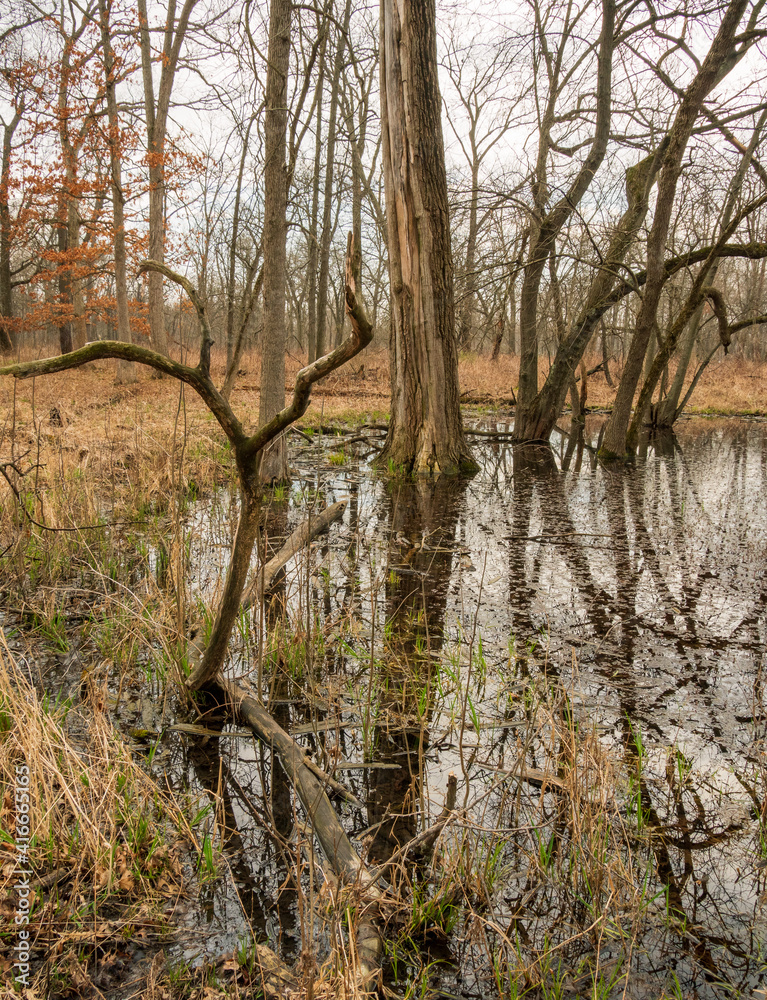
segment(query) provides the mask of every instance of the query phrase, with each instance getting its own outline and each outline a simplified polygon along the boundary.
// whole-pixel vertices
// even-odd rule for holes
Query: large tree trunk
[[[381,112],[391,295],[390,359],[391,373],[391,414],[386,443],[377,464],[385,470],[389,464],[414,472],[452,473],[476,471],[477,467],[466,443],[461,422],[454,323],[453,273],[437,61],[434,0],[381,0]]]
[[[705,98],[731,66],[735,36],[749,0],[732,0],[725,14],[713,43],[698,73],[686,91],[669,134],[669,140],[660,173],[655,213],[647,244],[647,278],[642,302],[612,413],[608,421],[600,454],[604,458],[623,457],[636,441],[627,439],[632,403],[640,377],[651,334],[657,319],[658,306],[665,279],[664,254],[683,156]]]
[[[272,419],[285,405],[286,300],[287,178],[286,155],[287,105],[287,81],[290,53],[291,0],[271,0],[265,106],[265,200],[263,242],[264,264],[264,303],[259,421],[262,425]],[[284,435],[279,435],[263,452],[260,469],[261,482],[285,481],[288,477],[287,459]]]

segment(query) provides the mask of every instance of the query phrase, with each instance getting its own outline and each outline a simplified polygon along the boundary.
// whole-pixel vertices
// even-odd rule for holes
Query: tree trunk
[[[345,46],[351,11],[351,1],[346,0],[342,30],[337,31],[336,47],[330,84],[331,88],[327,138],[325,146],[325,174],[321,238],[319,254],[319,272],[317,298],[316,337],[316,354],[318,358],[326,352],[327,347],[326,340],[329,274],[331,241],[335,226],[331,219],[334,202],[334,189],[333,180],[336,169],[335,156],[339,95]]]
[[[235,310],[236,269],[239,229],[241,193],[245,166],[251,128],[255,120],[255,115],[251,115],[243,140],[237,182],[233,211],[232,232],[231,243],[229,249],[229,267],[227,285],[226,349],[227,353],[227,374],[233,366],[233,359],[236,347],[234,326]]]
[[[476,293],[476,277],[475,270],[478,227],[478,200],[479,162],[475,153],[472,165],[472,183],[467,246],[464,271],[463,298],[461,305],[458,337],[461,348],[470,351],[472,346],[475,297]]]
[[[498,360],[505,331],[506,309],[506,304],[504,300],[496,325],[496,334],[491,354],[491,360],[496,361]]]
[[[127,286],[124,207],[125,199],[121,179],[120,128],[116,92],[114,59],[110,36],[109,13],[106,0],[99,0],[99,10],[105,78],[105,87],[109,126],[109,137],[108,142],[110,158],[114,235],[114,259],[117,314],[117,339],[126,343],[132,343],[129,314]],[[121,383],[133,383],[137,378],[134,362],[119,359],[116,382]]]
[[[528,424],[536,424],[536,414],[527,412],[535,408],[538,391],[538,328],[540,284],[547,261],[560,232],[584,196],[605,156],[610,131],[612,100],[612,65],[615,40],[614,35],[616,0],[604,0],[597,69],[596,94],[596,119],[593,139],[587,156],[568,190],[549,211],[545,211],[548,195],[548,187],[546,170],[551,144],[550,133],[554,123],[556,89],[552,87],[552,94],[543,119],[533,192],[536,218],[540,219],[531,234],[529,254],[524,271],[520,300],[520,363],[519,402],[515,424],[515,437],[520,441],[541,439],[540,432],[533,436],[527,431]],[[566,373],[561,391],[565,393],[572,371]]]
[[[66,252],[66,258],[60,260],[59,265],[66,273],[59,279],[59,290],[62,308],[68,303],[72,310],[71,317],[67,322],[68,334],[63,334],[63,323],[59,330],[61,343],[70,342],[70,349],[82,347],[85,343],[85,325],[81,278],[76,275],[75,256],[80,244],[80,221],[77,170],[79,144],[74,141],[70,133],[70,96],[69,92],[72,71],[71,58],[74,37],[68,37],[65,42],[61,61],[57,100],[59,117],[58,129],[64,175],[59,204],[59,250]],[[66,229],[62,240],[62,227]]]
[[[464,438],[460,409],[454,324],[453,271],[437,60],[434,0],[381,0],[381,42],[380,46],[381,112],[391,295],[390,361],[391,383],[391,414],[385,446],[377,462],[380,468],[392,466],[410,471],[453,474],[478,470]]]
[[[68,268],[64,265],[63,260],[68,248],[68,230],[65,222],[61,217],[57,224],[58,252],[63,261],[59,263],[58,274],[58,286],[59,308],[60,315],[58,327],[60,353],[65,354],[72,351],[72,333],[71,324],[64,312],[67,303],[71,302],[71,292]],[[60,214],[65,213],[65,209],[63,204],[64,200],[63,192],[60,197]]]
[[[570,382],[591,338],[594,328],[611,304],[610,294],[616,283],[616,276],[627,253],[634,241],[647,212],[649,196],[660,162],[657,152],[626,171],[626,193],[628,207],[613,232],[604,261],[594,278],[589,288],[585,303],[572,326],[568,335],[560,344],[545,383],[541,390],[526,408],[518,408],[514,428],[515,439],[521,442],[547,441],[561,411]]]
[[[509,344],[509,353],[513,355],[517,353],[517,333],[518,329],[517,316],[516,275],[509,281],[509,336],[508,340]]]
[[[4,126],[2,160],[0,179],[0,353],[5,354],[11,353],[14,349],[12,321],[13,312],[12,304],[11,249],[11,220],[9,200],[9,191],[12,137],[21,119],[23,102],[16,110],[10,122]]]
[[[607,340],[607,334],[604,322],[600,322],[602,361],[602,365],[607,385],[612,389],[614,385],[609,369],[609,354]]]
[[[186,34],[190,15],[198,0],[186,0],[176,25],[176,0],[168,0],[166,23],[164,31],[159,90],[155,100],[152,72],[152,57],[146,0],[137,0],[140,24],[140,42],[147,135],[147,152],[149,183],[149,220],[148,257],[162,264],[164,260],[165,232],[165,141],[171,94],[181,48]],[[168,340],[165,325],[162,274],[150,272],[148,278],[148,302],[151,337],[154,348],[160,353],[168,355]]]
[[[664,253],[684,153],[706,96],[720,80],[732,54],[735,36],[742,16],[748,5],[748,0],[731,0],[713,43],[699,71],[686,91],[669,134],[669,142],[665,152],[659,178],[655,213],[647,244],[647,278],[642,302],[612,413],[608,421],[600,454],[604,458],[624,457],[636,445],[636,435],[628,436],[632,404],[641,373],[651,334],[657,319],[657,311],[665,278]]]
[[[274,417],[285,405],[286,301],[287,179],[286,150],[287,112],[287,82],[290,54],[290,29],[291,7],[290,0],[271,0],[265,106],[265,199],[263,241],[264,263],[264,306],[259,421],[263,425]],[[263,452],[260,468],[260,480],[265,483],[286,481],[288,477],[287,458],[284,435],[280,434]]]
[[[322,135],[322,100],[324,80],[324,57],[319,63],[317,87],[314,168],[312,183],[312,195],[309,238],[308,257],[308,328],[307,336],[308,362],[311,363],[317,359],[317,287],[318,253],[319,178],[323,146]]]

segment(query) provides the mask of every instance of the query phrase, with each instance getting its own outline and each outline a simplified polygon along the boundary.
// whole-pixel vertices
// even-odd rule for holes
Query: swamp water
[[[630,468],[599,466],[594,457],[600,422],[591,417],[581,438],[555,433],[553,451],[514,456],[506,420],[483,421],[472,443],[483,470],[468,483],[383,481],[368,472],[369,442],[352,434],[293,445],[294,491],[275,507],[284,533],[304,517],[307,503],[349,499],[344,519],[290,565],[267,623],[243,618],[234,637],[232,670],[260,677],[276,720],[355,793],[362,807],[337,804],[350,835],[370,860],[381,861],[439,816],[450,772],[458,777],[457,812],[432,863],[406,869],[408,913],[390,914],[386,983],[400,995],[463,997],[753,997],[767,983],[767,712],[764,675],[767,623],[767,427],[765,423],[700,419],[681,422],[676,437],[652,443]],[[292,962],[310,938],[321,961],[329,945],[307,858],[297,884],[289,844],[303,817],[271,752],[213,711],[202,721],[211,734],[203,740],[168,729],[153,754],[151,770],[210,810],[226,864],[173,917],[184,928],[171,953],[188,962],[233,951],[251,927]],[[184,527],[191,594],[211,603],[224,572],[237,509],[225,491],[193,505]],[[126,702],[115,719],[124,729],[153,721]],[[270,628],[281,636],[259,662],[254,634]]]

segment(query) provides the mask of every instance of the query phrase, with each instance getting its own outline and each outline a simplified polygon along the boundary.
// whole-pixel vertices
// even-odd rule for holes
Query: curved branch
[[[162,372],[191,386],[199,394],[216,418],[227,436],[234,445],[246,439],[240,422],[229,406],[204,372],[198,368],[191,368],[147,348],[118,341],[95,341],[87,344],[78,350],[54,357],[18,363],[0,368],[0,376],[9,375],[19,380],[52,374],[75,368],[96,360],[117,359],[136,362]]]
[[[664,265],[664,282],[681,270],[707,260],[714,250],[719,258],[741,258],[757,260],[767,257],[767,242],[753,241],[745,244],[736,244],[710,245],[667,259]],[[640,289],[647,282],[647,271],[643,270],[632,275],[631,279],[624,279],[600,305],[600,316],[627,295]]]
[[[196,310],[201,333],[200,356],[198,367],[203,374],[209,377],[210,371],[210,350],[213,342],[204,302],[200,298],[196,289],[187,278],[169,268],[164,263],[149,259],[140,262],[137,272],[138,277],[147,272],[158,273],[177,284],[185,290]]]
[[[356,297],[356,285],[353,274],[352,255],[354,243],[353,233],[349,233],[347,243],[346,268],[346,312],[351,324],[351,334],[338,348],[302,369],[297,374],[292,401],[273,418],[257,430],[244,444],[243,453],[245,457],[255,455],[288,426],[303,415],[308,407],[312,385],[353,358],[372,341],[373,329],[368,320],[363,307]]]

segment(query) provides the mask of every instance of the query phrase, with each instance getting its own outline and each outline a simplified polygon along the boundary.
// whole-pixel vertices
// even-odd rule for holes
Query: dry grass
[[[176,447],[182,435],[207,437],[221,446],[224,438],[196,394],[167,378],[157,379],[147,370],[139,370],[136,385],[118,387],[114,383],[114,363],[105,362],[27,382],[0,381],[0,413],[2,417],[2,452],[7,450],[9,440],[14,439],[17,449],[36,446],[41,435],[44,442],[55,441],[83,467],[99,463],[106,445],[112,467],[126,466],[146,452],[155,453],[159,476],[170,457],[175,429]],[[366,352],[315,387],[306,422],[387,413],[389,402],[389,366],[387,352]],[[692,398],[689,410],[738,414],[767,413],[767,366],[729,355],[709,366]],[[508,400],[519,379],[519,358],[505,355],[494,362],[483,356],[463,355],[459,362],[460,385],[466,401],[479,397],[486,404],[494,400]],[[247,426],[255,426],[258,416],[260,356],[245,355],[231,402]],[[608,386],[602,371],[588,379],[588,407],[596,409],[610,408],[616,391]],[[290,391],[296,373],[306,359],[288,356],[285,390]],[[223,360],[213,355],[213,378],[223,379]],[[539,362],[540,379],[544,379],[549,364],[544,357]],[[590,368],[600,363],[597,357],[585,359]],[[610,368],[616,382],[619,368],[614,362]],[[59,416],[63,427],[55,426]]]
[[[720,413],[724,415],[767,414],[767,365],[730,355],[712,363],[704,373],[688,404],[687,411],[691,413]],[[474,398],[491,405],[493,400],[508,400],[510,385],[516,391],[519,380],[519,357],[503,355],[495,363],[487,357],[471,355],[461,357],[459,364],[459,376],[464,399],[469,402]],[[609,387],[602,371],[588,376],[587,405],[589,409],[603,410],[612,408],[621,370],[619,363],[611,362],[610,371],[615,386]],[[544,357],[539,360],[539,384],[543,383],[550,365]],[[584,359],[589,370],[600,364],[602,358],[594,356]],[[676,368],[672,361],[669,370],[669,381],[673,378]]]
[[[27,383],[0,382],[0,460],[23,505],[20,510],[6,482],[0,492],[0,544],[6,573],[3,589],[39,639],[68,641],[60,616],[63,605],[87,614],[85,637],[130,685],[155,684],[159,696],[179,668],[190,602],[185,586],[183,510],[188,498],[207,485],[233,481],[224,436],[192,391],[142,372],[134,386],[115,387],[113,367],[105,364]],[[390,959],[412,970],[410,996],[429,993],[429,949],[450,939],[459,960],[479,962],[483,979],[504,996],[605,995],[625,984],[647,920],[656,920],[637,850],[643,843],[640,823],[628,813],[632,779],[626,761],[607,751],[592,728],[574,723],[571,697],[546,688],[530,690],[526,729],[518,730],[515,760],[495,761],[486,787],[474,790],[467,813],[456,814],[428,867],[399,866],[387,907]],[[108,722],[105,677],[84,677],[82,712],[46,704],[4,646],[0,650],[0,773],[7,788],[22,759],[32,770],[34,854],[36,876],[65,871],[54,892],[38,888],[35,938],[49,953],[39,977],[61,973],[61,989],[89,991],[93,962],[114,954],[127,924],[158,936],[169,924],[164,911],[186,881],[178,858],[195,845],[188,811],[156,787]],[[356,919],[354,897],[336,895],[328,888],[298,895],[305,940],[313,941],[317,927],[332,944],[332,958],[318,970],[307,955],[302,997],[356,997],[355,957],[346,943],[348,924]],[[319,387],[306,420],[316,423],[350,418],[378,420],[388,406],[388,357],[382,352],[360,358]],[[152,965],[143,995],[151,998],[248,996],[260,980],[258,952],[246,948],[242,955],[222,956],[214,967],[174,972]],[[710,370],[693,399],[701,408],[767,412],[767,384],[761,367],[731,358]],[[517,359],[461,358],[461,386],[470,396],[502,400],[518,379]],[[247,357],[232,403],[250,427],[257,419],[259,361]],[[13,802],[6,795],[2,813],[2,905],[7,916],[11,905]],[[537,762],[556,782],[533,794],[519,775],[533,745]],[[169,584],[161,590],[149,568],[146,544],[166,553]],[[610,406],[613,394],[600,374],[589,379],[589,407]],[[301,871],[301,843],[286,846]],[[136,669],[139,660],[151,676],[144,679]],[[289,381],[301,363],[290,359]]]
[[[95,966],[117,966],[126,936],[139,936],[146,942],[162,938],[168,929],[168,917],[181,891],[180,836],[189,827],[173,797],[161,790],[135,760],[104,714],[104,687],[89,686],[81,710],[40,697],[23,667],[15,662],[0,631],[0,773],[5,791],[0,818],[0,898],[5,927],[13,927],[16,904],[16,806],[13,792],[18,766],[26,765],[29,775],[30,868],[34,871],[34,900],[29,926],[38,990],[46,984],[42,995],[63,996],[89,982]],[[12,933],[2,936],[2,962],[7,973],[12,963],[10,950],[16,936]]]

